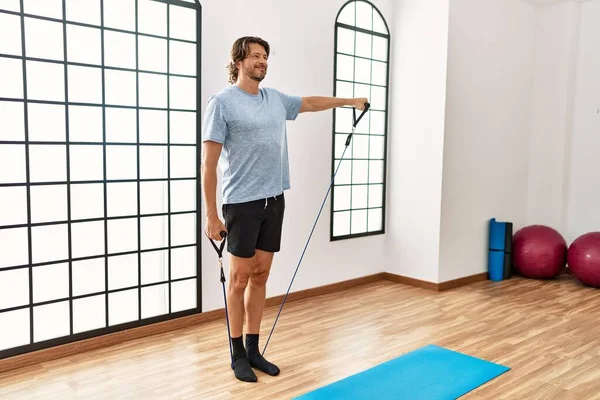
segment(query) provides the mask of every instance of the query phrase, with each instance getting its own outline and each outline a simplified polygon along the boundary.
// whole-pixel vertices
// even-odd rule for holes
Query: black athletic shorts
[[[285,208],[285,199],[283,193],[277,196],[243,203],[229,204],[223,204],[222,209],[226,227],[228,232],[227,239],[227,251],[237,257],[249,258],[255,255],[255,249],[271,252],[278,252],[280,249],[282,228]]]

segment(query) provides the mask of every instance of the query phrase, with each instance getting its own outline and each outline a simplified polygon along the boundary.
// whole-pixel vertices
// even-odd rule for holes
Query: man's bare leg
[[[259,336],[261,323],[265,304],[266,290],[266,285],[269,275],[273,259],[273,253],[259,250],[256,250],[255,260],[250,277],[245,299],[245,304],[247,331],[246,336],[246,350],[251,366],[252,366],[270,375],[278,375],[280,371],[278,367],[264,359],[260,353],[259,344]]]
[[[244,346],[242,337],[244,314],[244,298],[246,289],[251,276],[255,258],[241,258],[230,254],[230,273],[227,291],[228,303],[228,311],[234,362],[234,372],[237,379],[248,382],[256,382],[257,378],[250,365]]]

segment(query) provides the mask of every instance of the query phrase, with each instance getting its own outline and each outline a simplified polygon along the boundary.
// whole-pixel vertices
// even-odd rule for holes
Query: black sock
[[[252,369],[246,354],[246,351],[243,344],[242,336],[235,338],[231,338],[232,344],[233,355],[234,365],[234,374],[236,378],[242,381],[249,382],[257,382],[257,377]]]
[[[251,366],[257,368],[262,371],[270,375],[275,376],[279,374],[280,372],[279,368],[275,365],[269,362],[260,354],[259,347],[259,334],[246,334],[246,349],[249,362]]]

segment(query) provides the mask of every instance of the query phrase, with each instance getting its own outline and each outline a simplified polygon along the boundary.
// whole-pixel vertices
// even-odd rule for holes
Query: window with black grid
[[[197,108],[199,92],[200,8],[199,1],[163,0],[1,0],[0,11],[0,263],[0,358],[201,311],[199,242],[197,233],[199,202],[198,125],[200,118]]]
[[[385,217],[386,154],[389,69],[388,65],[390,44],[390,37],[387,25],[381,14],[369,1],[349,1],[340,9],[335,26],[335,78],[334,93],[335,97],[350,98],[364,97],[369,99],[371,107],[357,125],[351,143],[344,153],[346,139],[352,130],[353,118],[353,109],[348,107],[334,109],[332,175],[339,166],[332,191],[330,240],[336,240],[383,233]],[[362,111],[356,110],[357,119]]]

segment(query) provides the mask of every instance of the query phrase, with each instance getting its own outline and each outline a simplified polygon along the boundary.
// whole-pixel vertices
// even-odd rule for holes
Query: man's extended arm
[[[328,110],[328,109],[346,106],[351,106],[360,110],[363,110],[366,102],[368,102],[368,98],[341,98],[333,97],[313,96],[302,98],[302,104],[300,109],[300,113],[305,112],[314,112]]]
[[[207,236],[214,240],[223,240],[220,236],[221,231],[227,231],[225,227],[219,218],[217,210],[216,194],[217,184],[217,168],[218,162],[222,148],[222,144],[212,141],[206,141],[203,143],[201,177],[207,218],[206,231]]]

